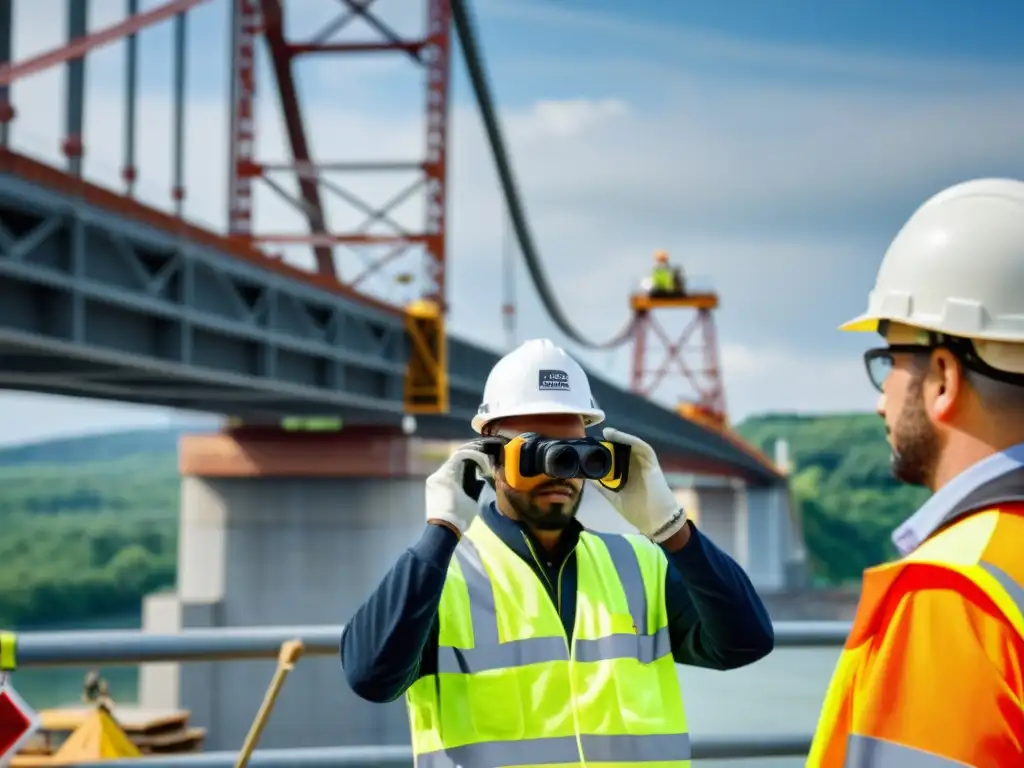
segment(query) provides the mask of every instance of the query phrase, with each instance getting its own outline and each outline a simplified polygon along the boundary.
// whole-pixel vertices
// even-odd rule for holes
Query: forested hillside
[[[73,621],[136,610],[144,594],[174,584],[177,545],[178,485],[176,453],[178,430],[147,430],[54,441],[0,450],[0,626],[24,626]],[[750,419],[739,427],[742,434],[769,452],[777,437],[787,438],[796,467],[794,485],[801,504],[805,534],[818,579],[833,583],[858,577],[863,567],[890,557],[889,532],[924,498],[921,491],[897,485],[889,475],[887,449],[880,420],[869,414],[818,417],[768,416]]]
[[[121,614],[138,610],[142,595],[174,584],[177,544],[178,486],[176,451],[178,432],[173,430],[149,430],[53,441],[0,450],[0,626],[24,626],[76,621],[104,614]]]
[[[794,467],[793,488],[801,510],[805,538],[815,575],[821,581],[837,583],[858,578],[864,567],[890,559],[894,554],[890,539],[891,532],[927,497],[927,491],[899,484],[892,478],[889,468],[889,450],[881,419],[872,413],[813,417],[774,415],[751,418],[739,426],[742,435],[771,455],[775,440],[781,436],[788,441]]]

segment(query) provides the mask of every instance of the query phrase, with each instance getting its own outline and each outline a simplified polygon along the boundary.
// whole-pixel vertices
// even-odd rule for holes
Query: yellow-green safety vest
[[[673,290],[675,281],[673,272],[670,267],[659,266],[655,268],[652,274],[652,287],[658,290],[669,291]]]
[[[571,649],[556,606],[535,572],[478,517],[462,539],[451,562],[439,606],[438,674],[420,678],[407,693],[413,751],[417,768],[496,768],[556,765],[647,765],[651,768],[690,767],[690,741],[679,680],[671,652],[664,589],[668,561],[658,547],[642,536],[582,532],[576,550],[577,576],[576,612]]]

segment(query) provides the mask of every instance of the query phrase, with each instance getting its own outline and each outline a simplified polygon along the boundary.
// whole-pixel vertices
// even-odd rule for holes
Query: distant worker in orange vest
[[[864,354],[868,373],[881,394],[878,410],[885,422],[892,451],[892,472],[901,481],[930,488],[934,495],[892,535],[902,559],[866,570],[857,614],[825,700],[807,768],[1007,768],[1024,765],[1024,349],[1024,182],[988,178],[956,185],[929,199],[906,223],[886,252],[865,314],[843,325],[842,330],[878,332],[887,344]]]

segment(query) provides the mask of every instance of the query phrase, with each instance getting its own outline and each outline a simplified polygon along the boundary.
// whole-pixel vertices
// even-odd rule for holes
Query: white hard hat
[[[498,361],[492,369],[485,384],[483,400],[472,422],[473,430],[481,434],[486,424],[500,419],[518,416],[560,414],[580,415],[588,427],[602,422],[606,416],[593,399],[588,378],[582,367],[563,350],[548,339],[528,340]]]
[[[880,321],[889,321],[973,341],[978,355],[991,365],[1008,371],[1018,367],[1007,359],[1021,357],[1024,341],[1024,182],[1006,179],[979,179],[949,187],[925,202],[908,220],[889,247],[881,264],[866,312],[839,327],[847,331],[878,331]]]

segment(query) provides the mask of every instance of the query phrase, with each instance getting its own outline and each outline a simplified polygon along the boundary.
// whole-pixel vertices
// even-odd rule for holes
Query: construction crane
[[[713,312],[719,307],[718,294],[712,291],[689,291],[682,269],[670,263],[666,252],[658,251],[655,255],[655,266],[650,278],[644,281],[640,291],[631,295],[633,359],[630,387],[633,392],[649,397],[670,377],[686,381],[693,397],[682,398],[677,406],[678,413],[685,418],[721,429],[728,425],[715,324]],[[659,315],[671,313],[689,313],[691,317],[679,335],[673,338],[659,319]],[[652,366],[650,358],[656,347],[660,352],[658,363]]]

